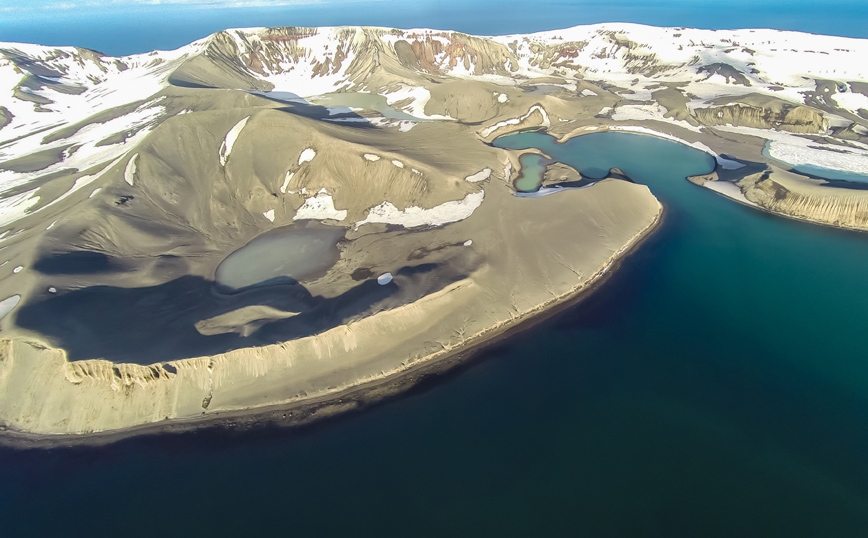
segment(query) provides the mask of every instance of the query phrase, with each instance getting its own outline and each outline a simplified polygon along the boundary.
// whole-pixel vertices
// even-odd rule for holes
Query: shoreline
[[[585,126],[579,127],[559,137],[551,133],[542,131],[555,139],[555,144],[563,144],[574,138],[597,133],[608,132],[625,132],[637,134],[642,134],[676,142],[709,154],[715,159],[715,168],[707,174],[689,176],[685,178],[689,182],[713,192],[720,197],[748,208],[761,211],[767,214],[817,226],[862,233],[868,232],[868,228],[827,221],[802,215],[796,215],[765,206],[748,199],[744,191],[731,180],[709,180],[708,182],[718,181],[735,185],[746,199],[742,200],[713,188],[707,186],[705,181],[698,181],[694,179],[712,176],[717,176],[723,168],[717,160],[718,155],[707,147],[703,148],[697,146],[700,142],[692,143],[673,135],[640,126],[600,125],[596,126]],[[793,167],[793,172],[810,179],[828,180],[800,172],[795,172]],[[783,163],[772,157],[765,157],[772,161]],[[772,169],[770,163],[766,163],[767,169]],[[524,129],[529,132],[534,129]],[[516,133],[523,131],[517,129]]]
[[[15,449],[44,449],[86,446],[102,446],[136,436],[155,436],[165,434],[182,434],[198,430],[243,429],[271,427],[288,428],[303,428],[333,418],[364,410],[410,394],[413,388],[427,381],[433,380],[472,360],[486,349],[514,335],[529,329],[563,311],[578,304],[610,279],[623,262],[661,229],[666,215],[666,207],[658,201],[660,209],[654,221],[632,238],[629,243],[610,257],[604,265],[588,279],[561,296],[555,297],[505,324],[492,327],[470,336],[456,349],[443,350],[440,356],[435,353],[396,373],[387,373],[381,377],[347,388],[295,402],[281,403],[229,411],[217,411],[190,418],[181,418],[149,423],[113,430],[82,434],[35,434],[11,428],[0,430],[0,446]]]

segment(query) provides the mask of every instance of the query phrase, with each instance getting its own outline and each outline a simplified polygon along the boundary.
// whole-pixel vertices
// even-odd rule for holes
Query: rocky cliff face
[[[822,181],[811,182],[799,175],[779,170],[775,170],[750,175],[737,182],[747,199],[772,212],[796,218],[838,227],[862,230],[868,230],[868,191],[838,188],[822,185]]]
[[[806,106],[784,105],[777,109],[738,103],[731,105],[706,107],[696,109],[693,114],[702,124],[711,126],[718,125],[728,125],[750,127],[764,129],[774,129],[797,133],[818,133],[826,131],[826,125],[822,113]]]

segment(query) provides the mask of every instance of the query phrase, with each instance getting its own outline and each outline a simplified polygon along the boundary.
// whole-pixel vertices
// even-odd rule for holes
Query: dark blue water
[[[374,409],[300,431],[205,432],[180,436],[132,439],[102,448],[23,452],[0,450],[0,524],[3,536],[336,536],[354,536],[831,537],[865,537],[868,526],[868,366],[864,321],[868,312],[868,236],[780,219],[728,201],[677,176],[655,173],[640,177],[668,207],[663,228],[586,301],[483,353],[460,372]],[[574,143],[590,144],[601,134],[577,138]],[[552,143],[542,135],[532,135],[541,147]]]
[[[534,32],[602,22],[630,22],[662,26],[683,26],[712,29],[753,28],[772,28],[853,37],[868,37],[868,3],[861,0],[734,0],[723,2],[715,0],[538,0],[531,6],[520,0],[426,0],[409,2],[332,0],[327,2],[277,7],[197,9],[165,2],[161,6],[88,7],[61,9],[45,7],[58,3],[53,0],[29,0],[25,2],[0,3],[0,41],[34,42],[46,45],[73,45],[95,49],[111,55],[123,55],[161,49],[173,49],[226,28],[266,26],[304,26],[367,25],[404,28],[432,28],[454,30],[480,35],[496,35]],[[225,6],[230,2],[214,1],[212,5]]]

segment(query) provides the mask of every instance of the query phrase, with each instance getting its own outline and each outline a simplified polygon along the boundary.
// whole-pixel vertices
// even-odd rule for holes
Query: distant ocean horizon
[[[708,0],[616,1],[590,1],[537,0],[529,10],[528,3],[516,0],[482,1],[402,2],[362,0],[276,7],[236,8],[196,8],[166,5],[143,6],[134,8],[33,10],[0,14],[0,41],[34,43],[51,46],[75,46],[92,49],[114,56],[175,49],[223,29],[268,26],[323,26],[354,25],[452,30],[478,35],[499,35],[561,29],[574,26],[610,22],[622,22],[675,27],[682,26],[717,30],[744,28],[769,28],[868,39],[868,2],[833,0],[826,2],[783,0],[713,2]]]

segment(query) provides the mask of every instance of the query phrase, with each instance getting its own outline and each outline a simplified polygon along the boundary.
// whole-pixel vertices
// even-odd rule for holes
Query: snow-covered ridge
[[[388,90],[366,87],[366,73],[352,70],[371,69],[382,53],[397,59],[399,44],[411,44],[421,63],[410,67],[428,74],[485,80],[506,86],[535,77],[581,75],[589,80],[603,80],[631,89],[631,100],[647,100],[660,82],[677,82],[693,99],[692,108],[721,94],[720,87],[726,87],[728,95],[764,93],[796,102],[804,102],[804,92],[816,90],[815,79],[846,81],[868,79],[868,64],[861,60],[868,55],[868,40],[769,30],[720,31],[605,23],[537,33],[480,38],[457,32],[422,29],[399,30],[373,27],[341,27],[228,30],[219,34],[228,39],[251,78],[273,86],[273,91],[290,92],[302,97],[349,89]],[[389,101],[408,95],[416,100],[409,107],[418,113],[424,104],[427,93],[423,88],[404,85]],[[847,110],[864,103],[858,92],[838,100]],[[361,56],[371,61],[355,62]],[[850,91],[845,83],[840,91]]]
[[[425,104],[433,97],[427,80],[457,77],[513,87],[544,76],[564,82],[541,82],[575,93],[579,77],[619,94],[626,101],[613,105],[610,120],[639,123],[655,119],[698,132],[702,123],[664,118],[666,104],[655,104],[653,94],[664,87],[684,95],[689,113],[715,105],[713,99],[757,94],[798,105],[821,107],[851,118],[868,113],[868,40],[769,30],[718,31],[606,23],[524,35],[476,37],[456,32],[425,29],[400,30],[368,27],[256,28],[226,30],[172,51],[158,51],[117,58],[78,48],[0,42],[0,163],[39,152],[56,151],[63,159],[37,171],[0,170],[0,221],[23,217],[40,202],[34,191],[25,192],[21,189],[45,174],[76,168],[80,174],[71,193],[98,178],[111,162],[126,162],[124,180],[136,187],[135,146],[171,113],[157,95],[173,83],[169,80],[194,62],[218,62],[227,62],[239,85],[223,87],[304,97],[347,90],[381,94],[414,116],[434,121],[452,120],[448,116],[424,115]],[[546,123],[563,120],[549,104],[527,108],[483,129],[488,134],[538,111]],[[61,136],[56,134],[110,109],[117,114]],[[224,139],[224,149],[215,157],[225,164],[243,122]],[[501,104],[518,102],[495,90],[491,97]],[[280,192],[290,192],[292,172],[287,172]],[[314,149],[299,157],[299,166],[315,157]],[[775,141],[772,152],[783,152],[784,144]],[[1,199],[14,187],[17,195]],[[399,123],[401,131],[416,123]],[[368,120],[376,126],[380,118]]]
[[[398,41],[438,43],[431,67],[454,76],[475,78],[472,65],[457,61],[445,51],[450,47],[466,47],[467,34],[426,29],[399,30],[367,27],[326,27],[281,29],[253,28],[227,30],[172,51],[159,51],[117,58],[74,47],[54,47],[0,42],[0,92],[6,96],[2,101],[14,119],[0,131],[0,143],[35,129],[82,120],[95,112],[149,97],[166,84],[167,77],[185,59],[208,52],[208,47],[228,39],[239,59],[252,78],[303,97],[335,91],[353,84],[365,84],[348,70],[356,56],[375,40],[375,48],[395,56]],[[495,60],[510,77],[499,77],[503,83],[515,83],[515,79],[577,73],[630,87],[634,99],[650,99],[649,83],[663,81],[686,83],[682,90],[695,97],[692,107],[720,94],[716,86],[726,86],[729,94],[762,92],[801,102],[804,92],[816,89],[814,79],[830,79],[844,82],[868,79],[868,40],[769,30],[719,31],[607,23],[529,34],[483,38],[506,51],[506,56]],[[842,84],[834,101],[854,112],[868,103],[868,98]],[[390,95],[392,100],[413,96],[412,110],[422,109],[428,92],[420,87],[405,86]],[[52,102],[39,106],[31,97]],[[85,91],[77,95],[58,90]],[[22,84],[23,76],[29,75],[29,83]]]
[[[90,50],[71,47],[53,47],[16,43],[0,43],[0,102],[13,116],[11,122],[0,131],[0,144],[39,129],[71,124],[81,121],[98,112],[150,98],[165,86],[169,75],[183,60],[196,54],[204,48],[206,40],[201,40],[172,51],[157,51],[123,57],[105,56]]]

